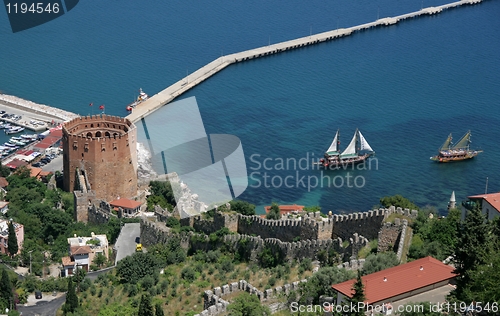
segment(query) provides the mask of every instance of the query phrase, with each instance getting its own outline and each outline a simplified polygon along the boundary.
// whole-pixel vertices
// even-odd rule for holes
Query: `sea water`
[[[250,178],[248,188],[240,197],[261,207],[274,201],[285,204],[321,205],[323,211],[343,212],[364,211],[378,204],[381,196],[402,194],[420,206],[433,205],[443,212],[453,189],[459,202],[469,195],[484,193],[486,178],[489,182],[489,192],[500,191],[500,162],[497,158],[500,120],[500,37],[500,2],[489,0],[478,5],[464,6],[435,15],[406,20],[392,26],[366,30],[345,38],[246,62],[232,65],[181,97],[196,96],[207,134],[233,134],[241,139]],[[106,114],[126,116],[125,106],[137,97],[139,88],[153,95],[219,56],[325,31],[356,25],[445,3],[441,1],[321,1],[212,1],[208,2],[120,1],[86,0],[62,17],[38,27],[14,34],[10,31],[5,11],[0,11],[0,88],[3,92],[84,115],[101,113],[97,106],[104,104]],[[312,161],[321,157],[330,144],[338,128],[341,134],[341,149],[346,147],[357,127],[376,152],[376,161],[362,169],[326,171],[312,167]],[[471,161],[438,165],[430,160],[450,132],[457,141],[468,130],[472,130],[472,147],[483,149],[483,153]],[[9,139],[1,135],[0,142]]]

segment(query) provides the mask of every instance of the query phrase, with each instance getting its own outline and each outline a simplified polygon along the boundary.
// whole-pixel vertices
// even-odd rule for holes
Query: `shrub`
[[[194,269],[191,267],[189,266],[182,269],[181,273],[181,277],[187,281],[189,282],[193,282],[196,278],[196,273]]]

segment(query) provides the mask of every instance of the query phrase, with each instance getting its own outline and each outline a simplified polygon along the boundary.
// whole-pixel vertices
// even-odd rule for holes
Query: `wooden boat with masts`
[[[443,144],[438,151],[438,155],[430,157],[431,160],[438,162],[447,162],[460,161],[469,159],[473,158],[483,151],[481,150],[471,150],[470,147],[471,139],[470,141],[471,134],[470,130],[453,146],[452,139],[452,135],[451,133]]]
[[[338,130],[333,141],[322,159],[320,159],[320,164],[325,167],[335,167],[353,165],[362,163],[375,153],[364,137],[357,128],[353,137],[344,151],[340,152],[340,133]]]

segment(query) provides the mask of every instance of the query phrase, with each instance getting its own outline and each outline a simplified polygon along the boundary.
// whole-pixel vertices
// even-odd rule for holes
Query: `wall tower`
[[[127,119],[119,117],[101,114],[97,115],[77,118],[65,123],[63,127],[63,155],[64,187],[67,192],[79,191],[83,188],[90,189],[95,193],[95,198],[110,201],[120,197],[131,198],[137,195],[137,153],[136,148],[137,134],[135,125]]]

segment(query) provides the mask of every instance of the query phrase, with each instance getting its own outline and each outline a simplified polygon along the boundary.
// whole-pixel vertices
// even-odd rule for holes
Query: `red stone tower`
[[[96,198],[110,201],[120,197],[131,198],[137,195],[137,176],[136,127],[132,122],[124,118],[106,115],[96,115],[94,116],[80,117],[63,124],[63,156],[64,184],[65,190],[71,192],[77,190],[81,191],[93,190]]]

